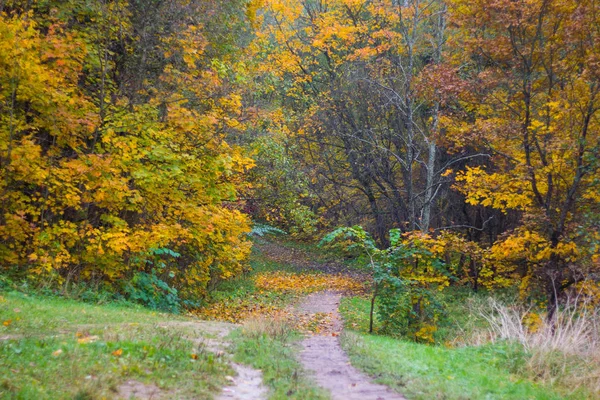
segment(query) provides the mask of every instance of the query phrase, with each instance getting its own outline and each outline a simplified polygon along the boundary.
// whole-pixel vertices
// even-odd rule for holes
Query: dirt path
[[[338,335],[342,328],[342,324],[338,310],[339,302],[341,298],[341,294],[330,292],[320,292],[308,296],[298,307],[299,312],[307,314],[328,314],[330,323],[319,334],[308,336],[302,343],[303,349],[300,355],[300,359],[305,369],[313,374],[313,377],[319,386],[329,391],[334,400],[405,400],[402,396],[383,385],[372,383],[368,377],[349,364],[350,360],[341,347]]]
[[[236,363],[231,363],[232,367],[236,370],[237,376],[230,379],[232,384],[222,389],[222,393],[216,398],[219,400],[228,400],[232,399],[239,400],[259,400],[267,398],[268,392],[262,381],[262,374],[260,370],[256,370]]]
[[[229,359],[229,364],[236,372],[236,377],[228,377],[230,384],[222,389],[222,392],[215,398],[218,400],[262,400],[267,399],[268,394],[268,390],[263,383],[261,371],[241,364],[236,363]],[[216,332],[218,339],[210,339],[205,342],[209,350],[215,353],[230,354],[228,351],[229,343],[224,339],[235,325],[223,323],[223,326],[228,328]]]
[[[261,252],[265,257],[278,263],[290,265],[300,272],[309,271],[317,271],[330,274],[343,274],[354,278],[361,279],[367,278],[369,274],[364,271],[358,271],[335,259],[327,259],[321,256],[316,256],[303,250],[289,247],[277,242],[264,240],[255,243],[255,248]]]

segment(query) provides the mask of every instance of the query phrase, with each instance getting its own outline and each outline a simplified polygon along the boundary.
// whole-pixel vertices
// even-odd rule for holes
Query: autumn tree
[[[600,104],[599,34],[595,28],[599,24],[596,1],[562,1],[544,0],[521,3],[508,0],[455,2],[451,5],[453,21],[460,27],[464,40],[466,68],[478,95],[464,104],[473,119],[447,125],[450,133],[467,137],[478,143],[492,155],[492,162],[486,167],[474,166],[459,174],[459,186],[470,204],[479,204],[507,212],[514,209],[522,214],[520,225],[494,244],[492,251],[497,265],[512,268],[521,274],[523,292],[529,294],[541,290],[547,299],[548,318],[552,318],[557,302],[567,288],[595,276],[598,271],[598,246],[593,244],[598,239],[599,168],[600,144],[598,112]]]
[[[180,290],[181,296],[193,299],[204,294],[208,283],[241,273],[249,250],[247,217],[238,210],[237,191],[245,185],[243,175],[253,165],[239,146],[230,145],[224,138],[243,127],[238,120],[241,108],[240,97],[230,89],[226,67],[233,55],[233,38],[227,28],[246,29],[246,10],[242,2],[168,1],[133,1],[3,2],[0,23],[0,253],[3,269],[31,278],[57,282],[89,280],[104,281],[118,291],[134,274],[151,274]]]
[[[334,1],[324,2],[302,1],[265,1],[261,28],[254,43],[256,58],[260,64],[257,72],[270,90],[267,94],[277,99],[275,103],[289,115],[287,125],[298,162],[309,176],[315,211],[341,223],[364,223],[372,229],[379,241],[386,242],[388,228],[395,226],[408,230],[422,230],[456,224],[461,217],[449,218],[444,214],[449,204],[443,202],[441,194],[450,195],[450,179],[443,175],[444,171],[480,154],[474,154],[446,141],[439,120],[455,110],[456,96],[467,88],[459,77],[452,52],[446,45],[448,34],[446,5],[440,1]]]

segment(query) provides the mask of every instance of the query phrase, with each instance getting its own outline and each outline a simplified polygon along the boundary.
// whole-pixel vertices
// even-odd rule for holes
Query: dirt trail
[[[368,377],[349,364],[350,360],[341,347],[338,335],[342,328],[342,324],[338,310],[338,306],[341,298],[340,293],[326,292],[320,292],[308,296],[299,306],[300,312],[308,314],[324,313],[330,315],[330,324],[320,334],[309,336],[302,342],[303,349],[300,355],[300,359],[305,369],[313,374],[313,377],[319,386],[329,391],[334,400],[405,400],[402,396],[383,385],[372,383]]]
[[[296,313],[300,314],[304,320],[309,320],[317,315],[328,318],[318,318],[326,322],[325,327],[321,324],[319,333],[307,336],[302,343],[302,350],[299,357],[304,369],[310,373],[318,385],[330,392],[332,399],[337,400],[405,400],[404,397],[383,385],[373,383],[369,377],[352,366],[348,357],[341,347],[339,340],[339,335],[343,327],[338,308],[341,297],[341,293],[329,292],[319,292],[308,296],[296,307]],[[276,242],[265,241],[256,246],[263,252],[264,256],[280,263],[287,263],[300,271],[313,270],[327,273],[348,275],[358,279],[368,279],[368,275],[363,271],[352,270],[342,263],[330,260],[320,260],[305,251],[291,248]]]
[[[236,377],[228,377],[230,384],[222,389],[222,392],[215,398],[218,400],[263,400],[267,398],[268,393],[268,389],[264,386],[262,378],[262,372],[247,366],[233,362],[230,358],[229,364],[236,372]],[[224,339],[235,325],[224,323],[221,325],[226,328],[214,333],[216,333],[219,339],[215,339],[203,340],[209,350],[215,353],[230,354],[228,351],[229,344]]]
[[[280,243],[263,240],[254,244],[255,248],[262,252],[265,257],[278,263],[290,265],[300,272],[311,271],[316,271],[331,274],[343,274],[358,279],[364,279],[368,277],[369,273],[351,268],[338,260],[323,257],[322,255],[315,255],[301,249],[291,248]]]
[[[258,400],[267,398],[268,391],[262,383],[262,372],[240,364],[232,363],[232,367],[236,370],[237,376],[232,378],[231,379],[232,384],[224,388],[221,394],[216,398],[219,400],[227,400],[231,399],[240,400]]]

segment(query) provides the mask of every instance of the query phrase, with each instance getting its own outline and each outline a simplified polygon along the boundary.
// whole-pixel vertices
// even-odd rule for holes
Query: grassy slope
[[[152,312],[139,307],[123,305],[97,306],[60,298],[40,297],[11,292],[0,294],[0,334],[5,340],[0,341],[0,398],[13,399],[81,399],[114,398],[119,385],[130,379],[158,386],[170,398],[186,397],[207,398],[226,382],[225,376],[233,373],[224,362],[181,336],[194,334],[187,327],[177,327],[159,328],[156,323],[186,318]]]
[[[378,335],[366,335],[368,300],[359,298],[347,298],[342,301],[341,309],[347,327],[352,328],[342,336],[343,348],[348,352],[353,364],[375,378],[378,382],[388,385],[404,394],[408,399],[561,399],[565,398],[580,399],[589,397],[584,392],[569,393],[567,388],[551,387],[533,382],[524,370],[528,357],[518,346],[498,343],[475,347],[462,347],[450,348],[420,344],[409,341]],[[466,313],[457,316],[464,321]],[[453,311],[458,314],[459,309]]]
[[[110,304],[98,306],[55,297],[39,297],[13,292],[0,294],[0,323],[7,321],[7,326],[0,325],[0,338],[11,336],[10,340],[0,341],[0,398],[38,399],[71,398],[91,399],[104,397],[113,398],[119,385],[129,379],[156,384],[167,393],[168,398],[184,397],[207,398],[218,388],[225,384],[224,377],[233,373],[222,361],[205,352],[193,348],[193,344],[180,337],[186,333],[184,328],[159,329],[155,324],[176,320],[185,321],[190,319],[170,314],[162,314],[129,304]],[[240,331],[232,334],[236,360],[263,370],[265,383],[271,388],[270,398],[322,399],[327,397],[307,380],[295,357],[297,341],[301,338],[292,332],[284,337],[249,336]],[[273,306],[282,307],[296,299],[298,295],[257,290],[253,278],[257,273],[273,271],[294,271],[291,266],[269,260],[255,248],[251,261],[252,271],[246,275],[219,284],[212,293],[214,302],[227,302],[232,310]],[[78,343],[77,332],[100,337],[97,342],[82,344]],[[198,353],[198,360],[191,360],[190,353]],[[123,349],[123,354],[118,357],[111,353]],[[63,352],[57,356],[51,355],[59,349]]]
[[[368,300],[357,297],[343,299],[341,309],[348,331],[342,338],[342,344],[350,356],[353,364],[381,382],[397,390],[410,399],[537,399],[586,398],[585,394],[579,393],[565,395],[565,388],[552,388],[535,383],[523,372],[528,357],[518,347],[498,344],[478,347],[447,348],[443,346],[430,346],[379,335],[368,335]],[[319,392],[311,392],[293,356],[293,339],[245,336],[241,334],[235,338],[238,360],[265,370],[265,380],[273,389],[273,398],[320,398],[323,394]],[[442,342],[461,344],[461,338],[487,325],[484,320],[475,317],[470,307],[485,299],[468,296],[469,291],[458,291],[444,298],[453,323],[445,326],[438,332]],[[266,261],[258,251],[253,254],[253,265],[256,271],[286,269],[290,267]],[[253,287],[247,276],[228,288],[221,293],[253,295]],[[288,248],[301,250],[314,256],[313,260],[324,260],[329,257],[320,250],[307,245],[300,245],[292,243],[283,243]]]

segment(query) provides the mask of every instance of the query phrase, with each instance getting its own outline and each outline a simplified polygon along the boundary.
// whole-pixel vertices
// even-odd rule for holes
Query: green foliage
[[[435,332],[446,317],[444,305],[438,300],[433,291],[426,289],[409,285],[402,290],[392,287],[387,280],[382,286],[379,293],[377,313],[381,322],[381,332],[396,336],[403,336],[419,342],[435,343]]]
[[[419,269],[418,264],[426,265],[443,274],[446,272],[444,263],[428,249],[409,240],[403,240],[398,232],[390,232],[392,246],[388,249],[386,262],[383,266],[376,269],[375,279],[379,281],[378,312],[382,325],[382,331],[395,335],[402,335],[417,341],[434,342],[434,333],[441,321],[445,316],[445,310],[443,305],[436,296],[436,288],[431,287],[423,278],[429,278],[411,274],[412,278],[407,277],[406,271]]]
[[[179,313],[181,308],[181,302],[179,298],[177,290],[171,287],[157,276],[153,270],[150,274],[143,272],[136,273],[126,287],[125,292],[130,300],[141,304],[153,309],[175,313]]]
[[[434,334],[445,313],[443,304],[437,299],[436,292],[446,287],[452,278],[443,262],[430,248],[434,244],[427,235],[415,234],[402,234],[396,229],[389,231],[391,247],[379,249],[371,235],[359,226],[339,228],[328,234],[321,240],[320,245],[341,245],[350,250],[360,250],[368,257],[373,276],[374,285],[372,295],[370,315],[370,331],[373,331],[375,304],[382,331],[395,335],[402,335],[417,341],[434,342]]]
[[[375,257],[379,256],[381,253],[371,235],[360,226],[356,225],[351,227],[341,227],[336,229],[323,237],[318,246],[338,245],[343,247],[348,250],[360,250]]]
[[[151,248],[147,254],[147,259],[144,260],[147,265],[152,266],[150,273],[144,272],[137,272],[127,284],[125,288],[125,292],[129,300],[146,306],[152,309],[176,313],[180,312],[182,303],[177,290],[169,285],[164,279],[172,279],[175,275],[173,265],[167,261],[181,257],[180,254],[168,248]]]
[[[249,145],[251,149],[256,165],[250,173],[249,177],[253,185],[252,191],[254,200],[252,213],[255,219],[263,220],[272,225],[276,225],[285,228],[293,237],[310,238],[316,231],[318,218],[309,205],[311,196],[308,189],[307,177],[292,156],[293,151],[284,135],[278,133],[275,125],[275,131],[262,134]],[[274,123],[264,121],[265,125]],[[264,130],[265,126],[256,129]]]
[[[250,235],[261,237],[268,235],[286,235],[287,233],[283,230],[279,228],[270,225],[264,224],[255,223],[252,228]]]

